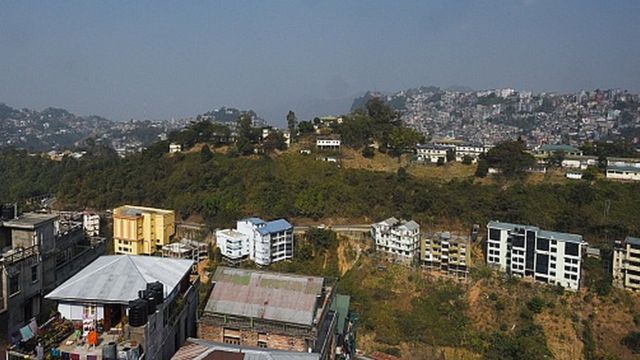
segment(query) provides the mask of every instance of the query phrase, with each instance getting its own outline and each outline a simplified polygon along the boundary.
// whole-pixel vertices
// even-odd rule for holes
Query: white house
[[[565,175],[567,179],[574,179],[578,180],[582,179],[583,176],[582,172],[578,171],[567,171]]]
[[[413,221],[403,221],[392,217],[382,221],[371,225],[371,235],[374,241],[376,251],[384,252],[398,258],[406,260],[411,260],[419,256],[420,244],[420,225]]]
[[[581,261],[588,245],[580,235],[542,230],[537,227],[493,221],[488,223],[487,250],[487,263],[496,267],[501,271],[520,277],[527,277],[539,282],[558,285],[574,291],[579,290],[581,278]]]
[[[233,229],[216,230],[216,243],[221,252],[222,256],[231,262],[236,263],[248,257],[249,255],[249,236]]]
[[[180,144],[175,143],[171,143],[169,146],[169,153],[177,153],[182,151],[182,145]]]
[[[452,149],[451,147],[447,147],[439,145],[431,144],[417,144],[416,147],[416,157],[418,161],[428,162],[433,163],[437,163],[441,158],[443,162],[447,162],[446,161],[447,150]]]
[[[640,167],[632,166],[625,166],[609,165],[606,170],[606,178],[610,179],[625,180],[629,180],[640,181]]]
[[[254,217],[237,221],[236,230],[229,229],[216,231],[217,242],[223,256],[234,263],[247,257],[258,265],[262,266],[266,266],[272,263],[293,258],[293,252],[294,243],[293,234],[293,226],[284,219],[280,219],[267,222],[259,218]]]
[[[316,140],[316,148],[320,150],[339,150],[341,146],[341,140],[340,138],[332,137],[318,137]]]

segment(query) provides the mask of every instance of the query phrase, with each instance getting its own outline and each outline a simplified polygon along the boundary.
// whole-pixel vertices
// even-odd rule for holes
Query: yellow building
[[[171,210],[167,210],[136,206],[124,205],[113,210],[113,232],[114,254],[146,255],[150,255],[161,249],[163,245],[170,243],[171,238],[175,232],[175,212]]]

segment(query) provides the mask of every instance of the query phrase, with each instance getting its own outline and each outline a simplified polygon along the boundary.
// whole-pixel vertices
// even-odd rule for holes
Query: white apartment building
[[[536,281],[558,285],[574,291],[579,290],[581,278],[581,266],[582,256],[586,250],[587,244],[580,235],[542,230],[537,227],[492,221],[488,223],[487,250],[487,263],[497,268],[501,271],[510,273],[515,276],[532,278]]]
[[[410,261],[419,256],[420,246],[420,225],[413,221],[403,221],[392,217],[383,221],[371,225],[371,235],[374,241],[376,251],[384,252],[400,259]]]
[[[632,237],[627,237],[624,242],[616,241],[613,252],[613,262],[612,267],[613,285],[622,288],[628,289],[634,291],[640,291],[640,238]]]
[[[230,262],[238,262],[248,258],[261,266],[266,266],[272,263],[292,258],[294,245],[293,234],[293,226],[284,219],[280,219],[267,222],[258,218],[247,218],[237,222],[236,229],[228,229],[216,231],[217,244],[223,256]]]
[[[433,163],[437,163],[441,158],[444,163],[447,159],[447,151],[453,148],[444,146],[432,144],[416,144],[416,157],[418,161]]]
[[[85,233],[87,237],[94,237],[99,236],[100,226],[100,217],[97,213],[85,212],[83,214],[83,228]]]
[[[341,146],[341,140],[340,138],[330,137],[318,137],[316,140],[316,148],[320,150],[339,150]]]

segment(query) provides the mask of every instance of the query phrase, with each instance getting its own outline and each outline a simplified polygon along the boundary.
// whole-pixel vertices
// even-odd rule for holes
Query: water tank
[[[146,324],[148,319],[147,300],[143,299],[137,299],[129,302],[129,323],[131,326],[138,327],[142,326]]]
[[[110,342],[102,347],[102,358],[105,360],[117,360],[117,346],[115,342]]]
[[[5,220],[10,220],[15,218],[16,216],[15,205],[10,203],[1,206],[0,215],[1,218]]]
[[[151,290],[151,291],[155,292],[156,296],[155,297],[158,302],[156,303],[158,304],[162,303],[164,299],[164,286],[161,282],[157,281],[156,282],[147,284],[147,290]]]
[[[145,299],[147,302],[147,314],[150,315],[154,313],[155,313],[157,306],[157,299],[155,293],[151,291],[146,294]]]

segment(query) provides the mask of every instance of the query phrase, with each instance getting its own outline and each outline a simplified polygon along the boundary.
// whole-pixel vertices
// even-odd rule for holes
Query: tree
[[[365,146],[362,151],[362,153],[363,157],[368,158],[373,158],[375,154],[373,147],[369,146]]]
[[[421,137],[415,130],[404,127],[399,126],[392,128],[388,135],[388,145],[391,151],[391,155],[398,157],[406,150],[414,146],[420,141]]]
[[[599,173],[599,169],[596,167],[592,166],[588,166],[586,170],[583,171],[582,175],[582,179],[583,179],[587,181],[592,181],[596,179]]]
[[[526,152],[524,141],[517,140],[519,141],[508,141],[500,143],[488,151],[485,156],[488,167],[496,168],[499,169],[504,176],[510,178],[522,177],[528,169],[535,165],[535,158],[530,154]]]
[[[471,165],[473,162],[473,157],[472,157],[468,155],[464,155],[462,159],[462,164],[467,165]]]
[[[266,153],[271,153],[276,150],[282,150],[286,149],[286,142],[284,137],[282,133],[276,132],[271,132],[265,139],[263,142],[263,148]]]
[[[483,178],[487,176],[489,168],[487,161],[485,159],[481,159],[478,161],[478,165],[475,174],[476,178],[477,177]]]
[[[236,141],[236,146],[237,150],[240,155],[247,155],[253,153],[254,148],[253,143],[254,134],[252,126],[252,120],[249,114],[244,113],[239,116],[238,122],[238,137]]]
[[[566,156],[564,151],[558,151],[557,152],[553,152],[553,153],[549,158],[548,163],[549,161],[549,165],[556,167],[561,167],[563,162]]]
[[[301,134],[310,134],[314,132],[314,129],[313,124],[309,121],[301,121],[298,125],[298,130],[300,133]]]
[[[288,129],[290,134],[290,138],[293,143],[296,133],[296,124],[297,122],[295,113],[292,111],[290,109],[286,117],[287,121]]]
[[[456,160],[456,154],[455,149],[448,149],[446,153],[446,158],[447,162],[451,162]]]
[[[204,163],[210,161],[213,156],[213,155],[208,145],[206,144],[204,144],[200,152],[200,161]]]
[[[436,165],[439,166],[444,166],[445,164],[445,159],[441,157],[438,157]]]

